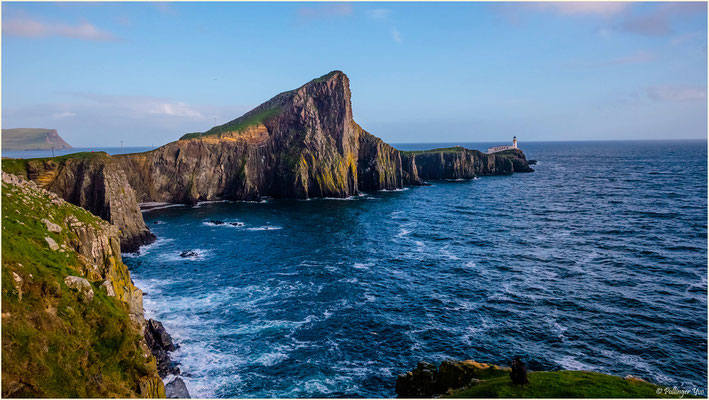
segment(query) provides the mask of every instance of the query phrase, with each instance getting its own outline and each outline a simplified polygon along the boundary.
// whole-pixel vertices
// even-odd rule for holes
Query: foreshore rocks
[[[162,379],[169,375],[173,375],[177,376],[181,375],[181,371],[172,360],[169,353],[175,351],[179,346],[174,343],[172,338],[163,326],[161,322],[151,319],[149,319],[146,324],[143,333],[148,347],[156,360],[158,373]],[[187,388],[181,378],[177,377],[166,385],[166,394],[168,398],[190,398]]]
[[[415,369],[398,376],[395,391],[400,398],[427,398],[436,397],[454,390],[479,382],[486,372],[491,370],[498,371],[508,371],[510,368],[503,368],[493,365],[469,361],[443,361],[438,368],[433,364],[426,362],[419,362]]]

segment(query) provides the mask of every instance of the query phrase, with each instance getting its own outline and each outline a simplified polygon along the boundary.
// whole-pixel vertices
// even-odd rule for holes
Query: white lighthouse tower
[[[517,140],[516,136],[513,136],[513,146],[516,150],[518,148],[517,144]]]

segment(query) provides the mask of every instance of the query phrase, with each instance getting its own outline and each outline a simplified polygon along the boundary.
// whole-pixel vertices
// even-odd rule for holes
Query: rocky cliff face
[[[94,214],[120,228],[119,236],[122,252],[135,252],[140,245],[152,242],[155,238],[143,221],[133,188],[129,185],[123,170],[113,158],[104,153],[79,153],[74,155],[44,159],[14,160],[13,172],[32,180],[40,186],[57,194],[67,201],[88,210]],[[2,169],[6,170],[4,161]]]
[[[509,174],[518,171],[531,171],[520,150],[490,155],[460,147],[419,152],[400,152],[363,129],[353,120],[349,79],[341,71],[333,71],[298,88],[278,95],[239,118],[201,133],[188,134],[179,140],[145,153],[110,156],[103,154],[74,155],[40,160],[3,160],[3,170],[15,170],[65,199],[90,211],[121,228],[121,250],[131,252],[155,239],[144,224],[137,203],[150,201],[191,204],[206,200],[256,200],[264,196],[295,198],[326,197],[347,197],[366,191],[399,189],[406,185],[421,185],[425,180],[446,179],[468,179],[480,175]]]
[[[19,177],[3,173],[2,288],[2,396],[10,397],[165,397],[164,386],[158,374],[156,363],[142,335],[145,324],[143,313],[142,292],[133,285],[127,268],[122,262],[117,228],[86,211],[68,203],[55,194]]]

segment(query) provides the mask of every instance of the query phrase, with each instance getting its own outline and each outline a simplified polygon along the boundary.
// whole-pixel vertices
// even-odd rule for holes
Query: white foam
[[[181,254],[184,251],[179,251],[163,254],[162,253],[159,257],[161,260],[174,262],[179,261],[201,261],[208,257],[210,251],[203,249],[189,249],[185,251],[191,251],[196,252],[197,256],[186,257],[182,257]]]
[[[202,225],[214,227],[240,228],[245,226],[246,225],[242,222],[238,221],[225,221],[224,220],[222,224],[218,224],[208,221],[203,221]]]
[[[400,230],[398,234],[395,236],[398,238],[402,238],[410,234],[412,232],[409,230],[404,228],[400,228]]]
[[[141,208],[141,212],[143,213],[155,210],[163,209],[168,208],[186,206],[183,204],[170,203],[160,202],[149,202],[147,203],[140,203],[139,206]]]
[[[353,268],[363,270],[367,270],[372,266],[375,264],[371,263],[354,263],[353,266]]]
[[[247,230],[252,231],[262,231],[275,230],[279,230],[283,228],[279,226],[259,226],[261,227],[257,227],[247,228]]]
[[[169,238],[159,238],[154,242],[146,245],[140,246],[138,252],[134,253],[122,253],[122,258],[132,258],[141,257],[147,254],[156,248],[160,247],[165,244],[173,241],[175,239]]]
[[[378,191],[385,192],[397,192],[406,191],[410,189],[408,188],[399,188],[395,189],[381,189]]]

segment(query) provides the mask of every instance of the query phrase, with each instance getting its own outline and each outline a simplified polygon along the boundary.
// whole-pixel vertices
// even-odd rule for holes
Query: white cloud
[[[704,87],[678,86],[671,86],[654,86],[643,89],[645,93],[651,100],[662,101],[680,102],[691,101],[707,100],[707,89]]]
[[[592,15],[606,17],[614,16],[623,12],[628,8],[629,3],[623,2],[574,2],[547,2],[527,4],[531,8],[539,10],[549,10],[561,15]]]
[[[65,118],[72,117],[76,116],[77,114],[73,112],[57,112],[59,113],[54,113],[50,116],[52,116],[52,118],[57,118],[57,119],[61,118]]]
[[[402,40],[401,34],[396,28],[392,28],[391,32],[392,38],[394,41],[400,44],[403,43],[403,38]]]
[[[376,9],[372,9],[367,11],[368,16],[373,19],[374,19],[382,20],[388,18],[392,11],[392,10],[389,9],[380,8]]]
[[[84,40],[101,41],[115,41],[119,39],[110,32],[104,31],[87,22],[84,22],[77,25],[71,25],[60,23],[52,23],[42,22],[25,16],[2,21],[2,33],[9,36],[32,37],[36,38],[57,36],[66,37]]]

